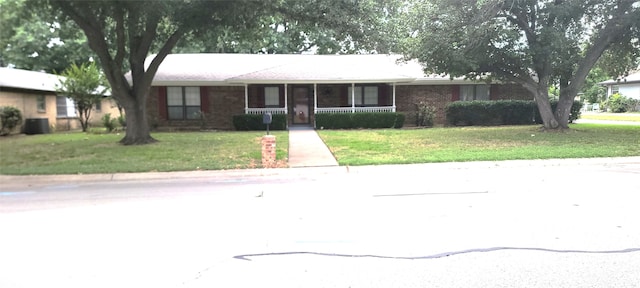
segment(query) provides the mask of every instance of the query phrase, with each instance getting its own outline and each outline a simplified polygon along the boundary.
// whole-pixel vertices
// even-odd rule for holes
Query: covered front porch
[[[288,125],[307,125],[314,126],[315,114],[332,113],[347,113],[370,112],[374,113],[391,112],[396,112],[396,83],[354,83],[286,83],[282,84],[276,83],[248,83],[244,85],[245,97],[245,114],[287,114]]]

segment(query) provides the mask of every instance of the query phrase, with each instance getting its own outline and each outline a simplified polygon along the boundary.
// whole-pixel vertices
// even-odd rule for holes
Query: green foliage
[[[9,135],[14,128],[22,123],[22,119],[23,120],[21,111],[18,108],[9,106],[0,107],[0,136]]]
[[[458,101],[448,104],[445,108],[446,119],[448,124],[456,126],[479,125],[485,126],[498,125],[524,125],[533,123],[534,115],[536,109],[536,105],[534,101],[515,100],[501,100],[499,101]]]
[[[117,120],[120,126],[124,128],[126,127],[126,116],[121,114],[117,118]]]
[[[72,99],[79,117],[83,132],[87,131],[88,126],[92,109],[100,101],[101,101],[107,90],[103,85],[105,82],[103,76],[98,67],[94,62],[88,63],[84,63],[80,65],[73,64],[60,74],[65,77],[61,79],[57,89],[59,93]]]
[[[542,119],[538,111],[538,107],[534,101],[516,100],[501,100],[497,101],[458,101],[448,104],[445,109],[447,123],[450,125],[459,126],[477,125],[484,126],[507,125],[529,125],[535,123],[542,124]],[[581,111],[582,103],[578,101],[574,101],[570,114],[570,123],[579,118]],[[558,100],[552,100],[551,103],[554,112],[558,104]]]
[[[606,95],[606,88],[597,84],[601,82],[605,81],[611,78],[605,73],[604,69],[600,67],[604,59],[600,59],[597,66],[592,69],[586,79],[585,85],[582,91],[582,99],[592,104],[595,103],[599,103],[605,99]]]
[[[354,129],[363,128],[367,129],[386,128],[400,128],[404,125],[405,115],[401,113],[386,112],[388,113],[347,113],[325,114],[316,114],[316,128],[325,129]]]
[[[116,126],[116,123],[117,119],[115,118],[111,118],[111,114],[110,113],[106,113],[102,118],[102,123],[103,125],[106,129],[108,133],[109,133],[115,130]]]
[[[24,0],[0,0],[0,52],[0,66],[13,65],[17,68],[29,70],[44,70],[49,73],[57,73],[68,67],[73,63],[86,63],[95,55],[89,48],[85,37],[82,32],[73,22],[62,19],[60,13],[53,12],[46,1],[28,2]]]
[[[432,127],[434,123],[435,113],[436,112],[435,108],[428,105],[429,104],[424,102],[420,102],[415,104],[414,104],[416,109],[415,113],[416,119],[416,126],[419,126]]]
[[[583,86],[588,73],[599,58],[610,47],[619,53],[609,54],[615,59],[629,59],[629,61],[610,61],[618,66],[618,73],[637,67],[640,52],[640,20],[640,7],[635,1],[519,1],[432,0],[417,3],[409,15],[416,18],[410,29],[415,35],[408,37],[405,56],[421,60],[427,73],[446,74],[456,78],[462,76],[473,79],[499,80],[519,84],[533,92],[542,109],[548,108],[548,87],[558,85],[561,106],[571,103]],[[545,128],[550,129],[567,127],[565,111],[561,114],[543,111]]]
[[[624,96],[618,93],[614,93],[616,94],[611,95],[607,101],[605,101],[605,105],[607,109],[607,111],[615,113],[621,113],[628,112],[637,111],[637,106],[640,104],[638,100]]]
[[[266,130],[267,128],[266,124],[263,124],[263,115],[245,114],[239,115],[233,115],[233,124],[236,130],[241,131],[245,131]],[[272,122],[269,126],[270,130],[287,130],[287,115],[281,114],[273,114],[272,117]]]

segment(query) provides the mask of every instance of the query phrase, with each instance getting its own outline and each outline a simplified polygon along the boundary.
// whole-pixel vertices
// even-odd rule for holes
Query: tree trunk
[[[543,124],[545,130],[554,130],[560,128],[561,125],[553,112],[549,99],[548,90],[543,86],[538,85],[534,87],[528,85],[524,85],[525,89],[527,89],[533,95],[536,102]]]
[[[129,97],[122,97],[128,99],[124,101],[131,103],[123,103],[126,117],[126,134],[124,138],[120,140],[120,143],[124,145],[140,145],[158,142],[150,134],[150,129],[148,123],[146,108],[146,105],[140,105],[134,100]]]
[[[561,129],[568,129],[569,127],[568,126],[569,120],[571,113],[571,109],[574,101],[573,97],[566,97],[561,96],[559,99],[558,105],[556,108],[555,115],[557,120],[558,120]]]

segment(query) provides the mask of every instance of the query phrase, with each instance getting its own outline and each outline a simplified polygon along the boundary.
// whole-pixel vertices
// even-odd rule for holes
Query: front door
[[[294,102],[293,111],[293,124],[310,124],[310,104],[309,87],[293,87],[293,104]]]

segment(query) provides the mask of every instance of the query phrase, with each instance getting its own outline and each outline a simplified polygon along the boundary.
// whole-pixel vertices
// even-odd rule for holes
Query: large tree
[[[407,57],[418,59],[425,64],[426,72],[463,76],[473,79],[501,80],[521,84],[535,99],[540,110],[545,129],[568,129],[568,121],[572,104],[577,94],[582,88],[589,72],[600,57],[607,51],[615,51],[613,59],[624,59],[616,64],[615,73],[625,73],[636,66],[640,49],[639,37],[640,2],[631,0],[432,0],[419,2],[409,6],[408,11],[416,16],[408,27],[411,36],[407,38]],[[555,83],[560,87],[559,105],[552,111],[548,95],[548,88]]]
[[[370,8],[375,8],[376,1],[291,0],[273,1],[205,1],[201,0],[179,1],[123,1],[113,0],[97,1],[75,0],[49,0],[52,7],[75,22],[85,32],[90,47],[96,54],[112,89],[112,95],[123,107],[127,116],[126,135],[120,142],[126,145],[151,143],[157,141],[151,137],[147,118],[146,103],[152,81],[161,63],[177,44],[181,38],[198,39],[210,31],[230,31],[253,32],[258,31],[266,25],[264,17],[272,16],[303,27],[303,23],[312,23],[321,27],[332,27],[336,31],[329,35],[342,35],[353,41],[360,36],[347,34],[359,30],[354,17],[359,17]],[[145,63],[145,59],[152,54],[156,54],[149,63]],[[130,70],[130,82],[124,76]]]

